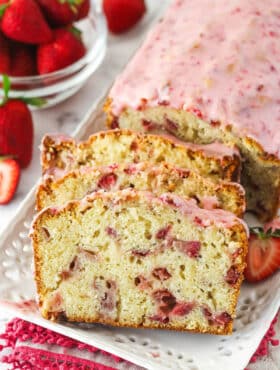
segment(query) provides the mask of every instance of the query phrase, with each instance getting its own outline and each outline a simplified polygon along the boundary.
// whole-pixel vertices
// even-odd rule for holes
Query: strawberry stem
[[[46,104],[46,100],[41,98],[32,98],[20,97],[22,98],[18,98],[27,104],[30,105],[38,107],[41,107],[45,105]]]
[[[277,230],[272,231],[272,229],[267,230],[266,232],[260,227],[252,227],[251,229],[250,227],[250,232],[253,234],[257,235],[261,240],[265,240],[270,238],[273,237],[280,238],[280,229],[275,229]]]
[[[9,99],[9,94],[11,86],[11,83],[8,75],[4,74],[2,76],[3,88],[4,96],[2,101],[0,104],[0,106],[2,106],[6,104]],[[27,104],[30,105],[38,107],[41,107],[46,104],[46,100],[41,98],[34,98],[18,97],[17,99],[22,101]]]
[[[6,4],[4,4],[0,5],[0,18],[2,18],[7,8],[10,4],[8,1]]]
[[[8,76],[9,75],[3,74],[2,77],[3,86],[4,96],[2,101],[0,105],[2,106],[5,105],[8,100],[8,97],[11,85],[10,80]]]
[[[60,2],[61,4],[68,3],[70,8],[72,11],[72,12],[76,14],[78,12],[78,8],[76,8],[82,4],[84,0],[60,0]]]
[[[8,159],[16,159],[16,156],[12,155],[7,155],[3,156],[0,156],[0,162],[2,162]]]
[[[75,26],[71,26],[69,30],[71,33],[79,39],[81,40],[82,31],[76,27]]]

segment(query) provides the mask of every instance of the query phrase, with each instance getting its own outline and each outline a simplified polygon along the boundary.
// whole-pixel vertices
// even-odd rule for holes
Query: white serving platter
[[[234,333],[230,336],[215,336],[155,330],[113,328],[100,325],[54,323],[41,318],[35,303],[36,295],[33,277],[33,254],[28,234],[34,214],[35,187],[29,194],[19,210],[13,221],[5,231],[0,242],[0,307],[1,311],[24,319],[117,355],[134,363],[149,369],[224,370],[241,370],[245,368],[275,316],[280,306],[280,272],[269,279],[257,285],[243,285],[238,305],[237,316],[234,325]],[[101,99],[84,121],[80,125],[74,135],[77,139],[82,139],[95,132],[104,129],[104,117],[102,111],[103,99]],[[252,225],[258,224],[251,218],[248,222]]]

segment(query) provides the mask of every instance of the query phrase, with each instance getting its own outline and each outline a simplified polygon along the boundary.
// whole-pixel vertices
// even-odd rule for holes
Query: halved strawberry
[[[16,191],[19,182],[20,176],[20,168],[18,163],[13,159],[9,157],[0,157],[0,205],[6,204],[10,202],[14,195]]]
[[[248,282],[256,282],[262,280],[266,278],[272,274],[280,268],[280,230],[269,230],[265,233],[262,228],[252,228],[251,231],[249,241],[249,248],[247,256],[247,266],[245,270],[245,276]]]

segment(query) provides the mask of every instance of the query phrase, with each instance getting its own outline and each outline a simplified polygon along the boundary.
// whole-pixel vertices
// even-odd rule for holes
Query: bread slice
[[[105,108],[108,115],[108,127],[113,128],[124,128],[152,132],[156,129],[163,129],[186,141],[205,144],[217,140],[230,145],[237,145],[243,159],[241,182],[246,191],[248,210],[253,211],[264,221],[271,219],[277,212],[280,196],[280,138],[279,93],[280,63],[276,56],[280,54],[280,44],[275,37],[280,27],[280,18],[276,16],[279,9],[279,0],[238,1],[233,3],[226,0],[214,0],[210,2],[202,0],[174,1],[161,22],[154,29],[123,72],[117,79],[110,93]]]
[[[160,163],[156,166],[152,165],[148,162],[144,162],[136,164],[116,164],[111,166],[95,167],[88,167],[72,171],[68,173],[63,177],[59,179],[47,178],[39,187],[37,193],[37,210],[41,210],[46,207],[53,206],[59,206],[71,200],[77,200],[81,199],[90,193],[99,190],[113,191],[131,188],[138,190],[147,190],[159,195],[167,192],[171,192],[184,197],[194,198],[201,207],[210,209],[217,208],[221,208],[229,211],[235,213],[238,217],[242,217],[245,211],[245,193],[243,188],[239,184],[223,181],[214,182],[209,179],[205,179],[196,172],[184,169],[179,169],[169,164],[164,163]]]
[[[133,163],[149,161],[153,163],[167,162],[181,168],[186,168],[198,171],[202,176],[209,177],[215,180],[224,179],[224,180],[235,181],[239,179],[240,171],[240,160],[238,152],[233,148],[227,147],[221,144],[217,143],[210,145],[201,145],[187,144],[168,136],[151,135],[147,135],[126,130],[113,130],[98,133],[89,137],[87,141],[76,143],[74,139],[57,136],[47,136],[43,139],[42,146],[42,164],[43,174],[59,177],[71,170],[86,166],[110,165],[114,163]]]
[[[173,194],[168,193],[157,197],[149,192],[143,192],[126,189],[118,192],[97,192],[80,201],[73,201],[64,206],[44,209],[35,219],[31,235],[33,243],[35,260],[35,275],[41,312],[45,318],[55,320],[61,317],[71,321],[101,323],[117,326],[186,330],[204,333],[221,334],[230,334],[240,287],[243,278],[244,262],[247,249],[247,236],[246,225],[232,213],[222,210],[207,210],[199,208],[194,200],[185,200]]]
[[[243,160],[242,160],[241,183],[244,187],[246,191],[246,196],[247,210],[253,212],[263,221],[267,221],[274,217],[277,212],[279,206],[280,192],[280,160],[272,155],[268,155],[254,140],[248,137],[238,138],[231,130],[225,131],[220,125],[212,126],[204,120],[198,118],[193,114],[189,112],[179,111],[166,107],[160,107],[134,111],[128,108],[119,115],[118,119],[109,114],[108,126],[111,127],[111,123],[117,119],[121,128],[126,129],[130,129],[147,132],[146,126],[143,126],[143,122],[149,121],[154,122],[149,132],[158,132],[159,129],[166,129],[166,120],[172,121],[177,128],[173,133],[179,138],[188,142],[207,143],[217,139],[217,138],[226,144],[235,144],[239,147]],[[109,104],[106,109],[109,113]]]

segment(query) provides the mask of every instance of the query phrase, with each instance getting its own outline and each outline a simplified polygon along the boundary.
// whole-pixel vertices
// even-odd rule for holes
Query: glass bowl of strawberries
[[[10,98],[22,97],[27,98],[40,98],[43,104],[39,104],[39,108],[44,108],[52,106],[66,99],[76,93],[96,70],[102,62],[106,53],[107,35],[106,21],[97,3],[84,0],[0,0],[0,74],[9,76],[11,84]]]

